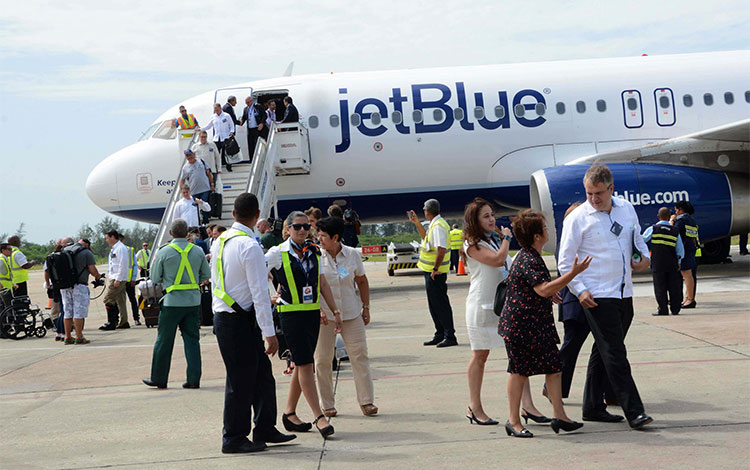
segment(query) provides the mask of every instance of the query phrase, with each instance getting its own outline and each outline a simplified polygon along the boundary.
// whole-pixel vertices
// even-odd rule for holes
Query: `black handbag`
[[[497,316],[501,316],[502,311],[505,303],[508,286],[509,276],[508,276],[499,283],[496,289],[493,310]]]
[[[234,155],[240,152],[240,147],[236,140],[234,136],[230,136],[224,140],[224,147],[226,155]]]

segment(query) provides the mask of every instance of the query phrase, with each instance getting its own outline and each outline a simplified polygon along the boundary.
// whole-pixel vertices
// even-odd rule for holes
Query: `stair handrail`
[[[256,195],[259,201],[260,218],[268,218],[270,214],[270,209],[274,202],[275,198],[275,179],[276,175],[275,162],[275,137],[278,127],[276,123],[272,123],[269,129],[269,137],[267,141],[264,139],[258,139],[253,158],[252,167],[246,188],[246,192]]]

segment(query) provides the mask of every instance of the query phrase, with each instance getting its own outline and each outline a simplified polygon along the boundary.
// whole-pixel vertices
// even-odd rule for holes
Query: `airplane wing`
[[[628,162],[671,164],[709,169],[727,172],[748,172],[750,168],[750,119],[746,119],[713,128],[651,144],[640,147],[596,154],[579,158],[567,164],[617,163]]]

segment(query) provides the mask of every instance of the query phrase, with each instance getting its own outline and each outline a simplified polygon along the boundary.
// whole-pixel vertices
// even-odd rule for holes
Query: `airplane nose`
[[[88,196],[92,202],[102,209],[109,212],[117,211],[120,206],[117,191],[117,162],[119,151],[103,160],[92,170],[87,179],[86,184],[86,191]]]

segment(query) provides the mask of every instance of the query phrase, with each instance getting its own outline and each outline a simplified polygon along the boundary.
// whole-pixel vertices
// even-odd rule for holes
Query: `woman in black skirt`
[[[570,272],[553,281],[541,255],[543,247],[549,239],[544,214],[528,209],[520,212],[513,226],[514,234],[522,247],[515,258],[510,271],[506,300],[500,317],[499,332],[504,339],[509,362],[508,369],[509,376],[507,390],[510,406],[510,417],[505,426],[507,435],[517,437],[533,437],[532,433],[522,426],[520,418],[520,402],[524,386],[530,375],[545,374],[548,397],[553,404],[554,416],[551,426],[556,433],[560,430],[572,431],[584,425],[569,419],[564,410],[561,395],[561,362],[557,345],[560,341],[555,328],[552,312],[552,298],[578,274],[587,268],[592,260],[588,257],[580,263],[576,260]]]
[[[311,228],[306,215],[302,212],[294,211],[287,217],[286,222],[290,237],[280,245],[271,248],[266,255],[266,262],[268,267],[279,282],[280,294],[276,303],[281,327],[290,350],[295,367],[293,372],[285,411],[282,417],[282,422],[288,431],[304,432],[310,430],[314,424],[324,438],[333,434],[334,430],[325,417],[320,407],[314,376],[314,355],[321,323],[327,325],[328,321],[325,315],[321,313],[319,296],[323,297],[332,310],[336,324],[335,333],[341,332],[342,319],[327,282],[320,269],[320,250],[307,237]],[[304,394],[306,400],[316,418],[312,423],[303,423],[296,415],[296,408],[301,394]]]

